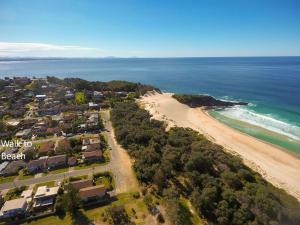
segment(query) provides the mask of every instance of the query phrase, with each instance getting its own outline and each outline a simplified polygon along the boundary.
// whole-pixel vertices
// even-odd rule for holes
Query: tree
[[[61,154],[66,154],[70,155],[72,151],[70,143],[68,140],[69,139],[63,139],[58,141],[57,147],[55,151]]]
[[[112,206],[106,209],[105,212],[105,217],[110,225],[127,225],[132,224],[126,211],[123,205],[119,205],[121,206]]]
[[[65,208],[72,216],[76,215],[80,207],[80,200],[81,202],[79,195],[78,189],[74,188],[75,187],[70,186],[66,194],[64,194],[63,199],[63,204]]]
[[[166,187],[166,183],[167,179],[165,175],[163,170],[162,169],[158,169],[155,173],[154,178],[153,176],[153,180],[154,184],[156,184],[158,188],[159,193],[162,193],[163,188]]]
[[[179,201],[175,199],[171,199],[166,201],[166,210],[167,216],[170,221],[172,225],[188,225],[192,224],[191,219],[191,215],[188,209]]]

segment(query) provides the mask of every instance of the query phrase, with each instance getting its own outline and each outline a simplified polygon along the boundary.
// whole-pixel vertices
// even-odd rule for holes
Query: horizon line
[[[158,59],[179,58],[257,58],[286,57],[300,57],[300,55],[268,55],[258,56],[252,55],[246,56],[248,55],[244,55],[240,56],[150,56],[146,57],[134,56],[127,56],[129,57],[121,56],[97,56],[83,57],[77,56],[73,57],[63,56],[0,56],[0,60],[3,59]]]

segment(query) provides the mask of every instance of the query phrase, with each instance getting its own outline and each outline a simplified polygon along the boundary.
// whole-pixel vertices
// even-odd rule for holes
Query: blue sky
[[[264,56],[287,55],[300,55],[300,1],[284,0],[210,0],[180,1],[174,0],[154,1],[142,0],[100,0],[96,1],[72,0],[54,0],[32,1],[0,0],[0,56],[45,56],[90,57],[115,56],[126,57],[136,56],[141,57],[171,57],[194,56]]]

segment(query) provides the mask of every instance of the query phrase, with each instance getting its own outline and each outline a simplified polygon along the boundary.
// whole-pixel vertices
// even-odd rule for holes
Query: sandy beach
[[[226,125],[221,123],[210,116],[205,110],[192,108],[180,103],[172,97],[170,93],[164,93],[162,94],[156,93],[154,94],[149,94],[141,99],[140,102],[153,116],[153,118],[166,121],[169,128],[173,126],[185,127],[189,127],[203,134],[212,141],[225,147],[227,151],[240,156],[249,167],[258,172],[267,180],[276,186],[284,189],[289,193],[294,196],[300,201],[300,158],[290,153],[275,146],[262,141],[231,128]]]

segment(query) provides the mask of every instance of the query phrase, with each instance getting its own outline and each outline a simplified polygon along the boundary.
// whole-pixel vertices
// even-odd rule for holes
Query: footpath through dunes
[[[209,116],[207,112],[199,108],[191,108],[183,104],[179,103],[176,99],[172,98],[172,94],[168,93],[158,94],[160,93],[154,93],[152,94],[148,94],[141,99],[140,102],[150,113],[155,119],[167,121],[169,127],[175,126],[191,128],[203,134],[212,141],[224,147],[233,154],[237,154],[244,160],[245,164],[261,174],[263,177],[276,186],[284,189],[300,201],[300,157],[292,154],[280,148],[262,141],[233,129]]]

